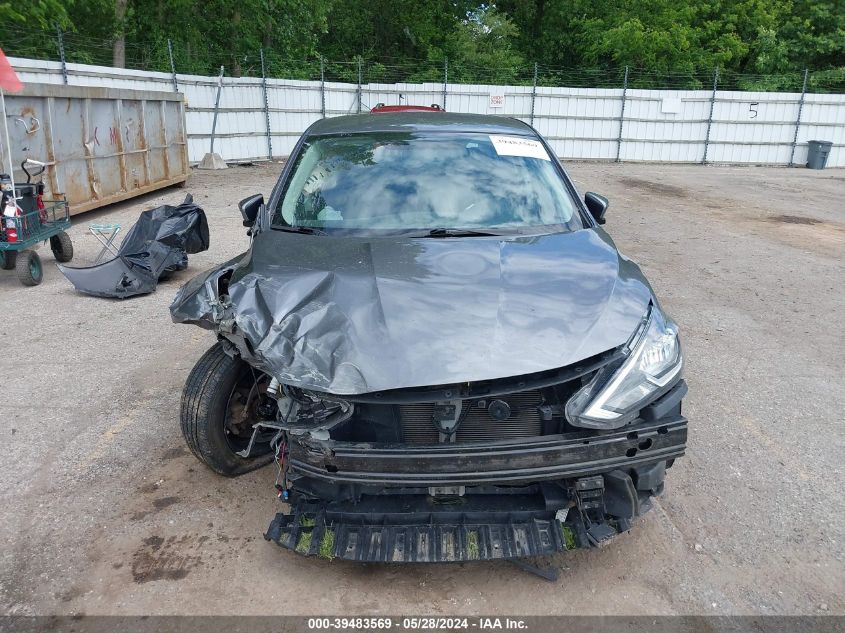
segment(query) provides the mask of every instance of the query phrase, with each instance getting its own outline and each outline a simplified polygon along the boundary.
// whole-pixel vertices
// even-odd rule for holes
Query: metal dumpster
[[[63,193],[69,202],[71,215],[171,185],[184,182],[189,174],[183,97],[176,93],[44,84],[25,84],[22,92],[4,96],[16,182],[22,182],[24,177],[18,166],[28,157],[48,164],[44,179],[51,198]],[[8,171],[4,135],[0,132],[0,146],[4,172]]]

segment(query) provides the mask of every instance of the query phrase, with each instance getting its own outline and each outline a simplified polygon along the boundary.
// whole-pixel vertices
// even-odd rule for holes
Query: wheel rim
[[[41,275],[41,266],[37,256],[33,255],[30,259],[29,264],[29,268],[30,274],[33,279],[39,279]]]
[[[234,452],[242,451],[247,448],[253,433],[252,425],[258,420],[257,408],[267,390],[270,380],[268,376],[251,368],[247,367],[241,374],[235,384],[228,398],[224,426],[224,435],[229,448]],[[266,441],[256,441],[252,451],[253,456],[265,451],[270,442]]]

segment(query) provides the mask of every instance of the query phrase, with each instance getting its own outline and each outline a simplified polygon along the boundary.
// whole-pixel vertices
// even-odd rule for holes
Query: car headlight
[[[565,406],[566,419],[574,426],[597,429],[615,429],[629,422],[636,417],[641,408],[670,389],[681,373],[683,361],[677,326],[652,304],[639,327],[626,346],[627,355],[622,360],[598,371],[591,381],[572,396]]]

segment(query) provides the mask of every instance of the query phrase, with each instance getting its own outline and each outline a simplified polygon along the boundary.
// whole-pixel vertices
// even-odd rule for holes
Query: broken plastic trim
[[[305,392],[303,393],[312,398],[315,403],[329,403],[337,405],[337,409],[318,422],[310,421],[304,421],[300,415],[303,405],[292,397],[288,395],[283,395],[278,398],[278,419],[274,421],[267,420],[258,422],[253,425],[253,432],[247,448],[237,453],[241,457],[248,458],[259,436],[263,430],[271,430],[275,433],[270,445],[275,445],[283,433],[287,433],[291,436],[298,436],[302,439],[310,438],[319,441],[330,440],[329,431],[350,418],[354,412],[354,404],[338,398],[317,397]]]
[[[335,517],[324,507],[304,505],[295,506],[290,514],[278,513],[270,525],[264,539],[301,554],[331,559],[374,562],[451,562],[489,560],[550,555],[574,547],[574,538],[564,532],[576,533],[574,527],[561,525],[550,511],[522,512],[516,511],[503,514],[482,516],[464,512],[430,513],[428,521],[420,523],[410,517],[405,524],[401,518],[364,513],[359,516]],[[383,518],[380,525],[376,519]]]
[[[289,513],[278,513],[270,524],[264,539],[303,555],[363,562],[390,562],[394,563],[502,560],[551,555],[565,550],[604,546],[614,537],[630,528],[629,520],[614,520],[598,516],[604,509],[604,486],[601,476],[574,480],[572,494],[575,500],[561,500],[560,507],[549,507],[535,498],[510,495],[475,495],[459,506],[433,504],[421,496],[379,496],[357,503],[301,501],[293,504]],[[586,495],[587,503],[577,500]]]

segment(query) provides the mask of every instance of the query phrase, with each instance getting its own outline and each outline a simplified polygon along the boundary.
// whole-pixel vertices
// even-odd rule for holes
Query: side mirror
[[[606,221],[604,216],[609,205],[609,200],[603,196],[592,192],[587,192],[584,197],[585,204],[590,213],[597,223],[601,225],[605,224]]]
[[[259,194],[255,194],[244,199],[239,202],[238,205],[243,218],[243,225],[249,227],[253,226],[260,210],[264,203],[263,195]]]

